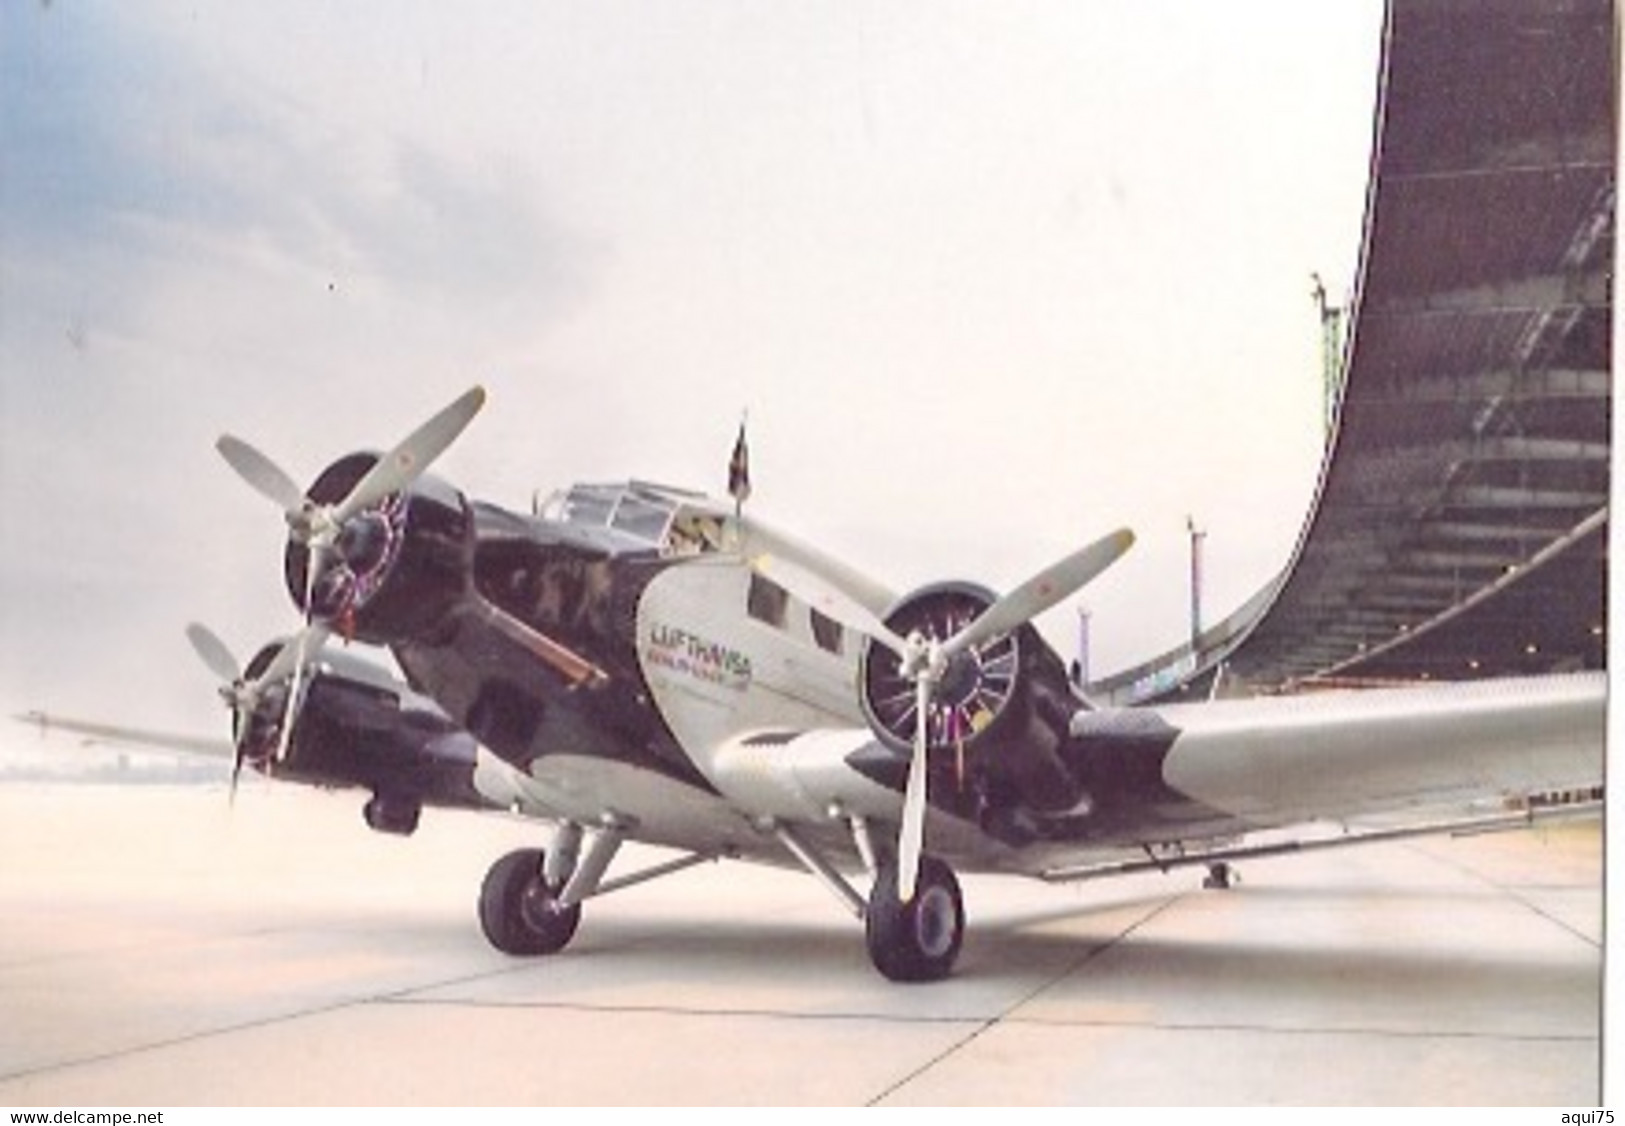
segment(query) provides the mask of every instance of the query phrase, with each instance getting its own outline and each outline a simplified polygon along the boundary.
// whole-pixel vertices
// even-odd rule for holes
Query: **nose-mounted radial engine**
[[[449,405],[383,455],[357,454],[339,460],[322,473],[307,494],[276,464],[242,440],[226,435],[216,445],[222,455],[247,483],[281,508],[290,531],[284,567],[291,596],[305,614],[309,636],[300,637],[304,649],[325,639],[325,630],[337,628],[349,635],[380,643],[412,637],[432,627],[446,603],[461,589],[468,513],[459,493],[423,475],[428,467],[460,435],[484,403],[485,391],[476,386]]]
[[[308,618],[348,637],[380,645],[426,637],[434,632],[465,585],[470,515],[459,492],[438,480],[424,475],[352,512],[329,538],[311,537],[292,523],[284,554],[284,575],[289,595]],[[379,462],[376,455],[361,453],[340,459],[321,473],[306,494],[306,503],[318,509],[341,507]]]

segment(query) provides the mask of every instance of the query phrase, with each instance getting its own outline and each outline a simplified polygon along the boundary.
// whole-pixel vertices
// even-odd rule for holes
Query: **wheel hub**
[[[956,921],[953,899],[948,890],[936,884],[919,890],[914,912],[916,942],[921,953],[930,958],[944,957],[952,946],[956,930]]]
[[[527,885],[519,901],[519,909],[521,917],[527,925],[537,930],[545,930],[564,913],[556,897],[538,876]]]

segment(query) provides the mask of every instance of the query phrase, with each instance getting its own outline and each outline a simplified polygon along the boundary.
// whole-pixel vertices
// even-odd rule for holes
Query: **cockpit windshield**
[[[585,528],[604,529],[658,550],[664,554],[690,554],[723,549],[725,528],[729,516],[701,494],[639,482],[612,484],[580,484],[553,495],[537,512],[542,518]]]

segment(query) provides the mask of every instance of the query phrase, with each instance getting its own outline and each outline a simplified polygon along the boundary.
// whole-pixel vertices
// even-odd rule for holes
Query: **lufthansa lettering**
[[[678,627],[657,623],[652,626],[649,639],[648,659],[651,664],[709,683],[740,691],[749,687],[752,677],[752,668],[749,656],[739,650]]]

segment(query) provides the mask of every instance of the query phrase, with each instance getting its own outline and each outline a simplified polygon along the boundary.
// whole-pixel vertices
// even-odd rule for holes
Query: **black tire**
[[[1202,884],[1203,888],[1209,890],[1227,890],[1232,888],[1237,879],[1234,869],[1228,863],[1220,862],[1209,866],[1208,873]]]
[[[954,873],[946,864],[930,856],[923,857],[913,899],[906,903],[899,901],[897,866],[891,861],[881,866],[866,912],[866,940],[871,961],[884,977],[896,982],[920,982],[940,980],[950,974],[962,944],[965,922],[961,891]]]
[[[507,854],[491,866],[483,882],[479,900],[479,919],[483,933],[492,946],[503,953],[519,956],[533,956],[554,953],[564,948],[574,935],[580,920],[580,904],[562,908],[557,899],[558,890],[548,886],[542,873],[544,853],[540,850],[524,849]]]

